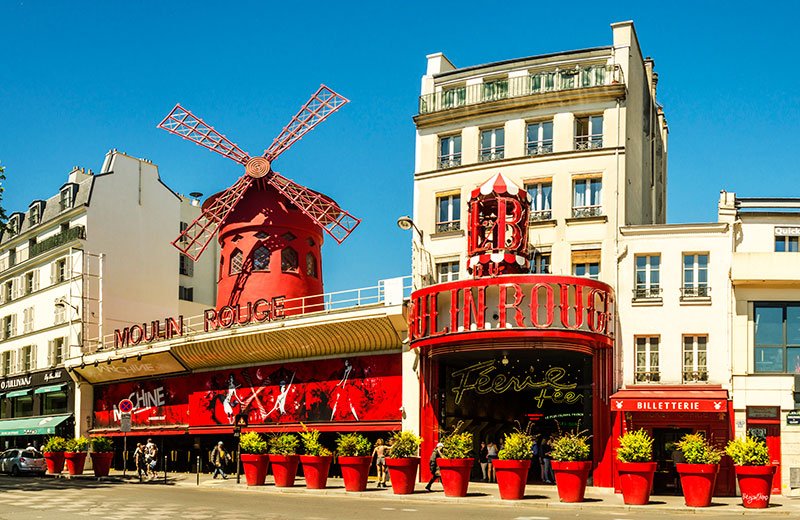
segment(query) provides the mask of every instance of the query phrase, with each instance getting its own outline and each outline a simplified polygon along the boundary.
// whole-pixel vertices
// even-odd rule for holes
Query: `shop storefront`
[[[70,437],[74,427],[73,408],[74,386],[65,369],[59,369],[32,372],[28,374],[0,379],[0,448],[5,449],[31,444],[37,447],[44,443],[46,437],[54,434]]]
[[[657,388],[628,388],[617,392],[611,396],[611,410],[615,450],[617,446],[616,439],[626,431],[644,429],[654,438],[653,455],[657,465],[653,490],[655,494],[681,494],[680,482],[674,463],[680,456],[674,446],[685,434],[701,433],[722,449],[731,438],[733,413],[727,390],[710,385],[697,388],[677,387],[667,387],[662,385]],[[715,496],[733,496],[735,491],[735,477],[733,467],[728,457],[723,457],[714,492]]]

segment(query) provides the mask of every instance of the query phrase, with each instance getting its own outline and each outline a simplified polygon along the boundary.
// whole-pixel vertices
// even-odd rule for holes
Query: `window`
[[[504,158],[504,128],[499,128],[489,129],[481,131],[481,136],[479,160],[483,162],[498,160]]]
[[[603,144],[603,116],[591,116],[587,117],[576,118],[575,129],[575,150],[582,150],[602,148]]]
[[[586,179],[574,180],[573,215],[574,218],[582,218],[598,216],[602,215],[602,178],[590,178]]]
[[[508,98],[508,79],[500,79],[502,80],[497,80],[485,82],[482,85],[482,95],[483,101],[493,101]]]
[[[282,272],[298,272],[298,255],[296,251],[290,247],[284,248],[281,253],[281,268]]]
[[[63,413],[67,413],[67,398],[66,394],[63,390],[58,392],[49,392],[44,395],[42,400],[43,404],[43,415],[49,415]]]
[[[597,86],[606,84],[606,65],[597,65],[580,69],[580,87],[586,87]]]
[[[183,233],[188,229],[188,223],[186,222],[181,221],[180,223],[179,221],[179,244],[184,245],[188,244],[189,238],[189,237],[184,235]]]
[[[59,203],[60,211],[64,211],[73,207],[73,189],[71,185],[61,188],[60,195],[60,199]]]
[[[555,72],[541,72],[530,75],[530,84],[531,92],[534,93],[547,92],[555,90]]]
[[[260,245],[254,250],[253,255],[253,271],[269,271],[269,268],[271,252],[265,245]]]
[[[0,370],[3,376],[7,376],[14,373],[13,358],[13,351],[5,351],[0,354]]]
[[[29,417],[34,415],[34,409],[33,398],[30,394],[25,396],[17,397],[12,399],[13,404],[12,407],[14,417]]]
[[[179,286],[179,299],[186,301],[193,301],[193,288],[191,287]]]
[[[648,336],[646,337],[636,337],[635,343],[636,345],[636,353],[635,382],[656,382],[660,381],[659,364],[659,336]]]
[[[683,266],[684,278],[682,290],[682,298],[705,298],[710,296],[710,289],[708,286],[708,259],[709,257],[707,253],[697,254],[683,254]]]
[[[465,104],[466,94],[466,87],[462,86],[460,87],[444,89],[442,92],[442,104],[445,109],[462,106]]]
[[[306,254],[306,275],[314,278],[318,277],[317,265],[316,260],[314,254],[310,252]]]
[[[600,249],[589,249],[585,250],[576,250],[572,251],[572,271],[574,276],[582,276],[597,280],[599,276],[601,253]]]
[[[437,196],[437,212],[436,233],[459,230],[460,228],[460,193],[453,193]]]
[[[772,372],[800,374],[800,302],[791,303],[754,303],[755,337],[755,372]]]
[[[536,251],[534,254],[531,266],[531,272],[538,274],[550,274],[551,258],[551,253],[545,252]]]
[[[531,204],[529,220],[534,221],[550,220],[552,217],[552,182],[548,180],[547,182],[540,182],[526,185],[526,190],[531,198]]]
[[[34,307],[31,307],[23,309],[23,333],[29,333],[33,331],[34,327]]]
[[[54,262],[53,267],[53,283],[57,283],[64,282],[67,278],[67,262],[66,258],[62,258]]]
[[[6,316],[2,318],[2,333],[3,339],[7,339],[16,336],[16,314]]]
[[[242,273],[243,258],[243,254],[239,249],[235,249],[231,255],[229,266],[229,275],[234,275]]]
[[[35,278],[34,271],[30,271],[24,275],[24,286],[25,294],[30,294],[36,290],[35,285]]]
[[[5,303],[13,300],[15,295],[14,294],[14,285],[13,280],[8,280],[3,286],[3,296]]]
[[[51,367],[62,365],[66,356],[66,351],[65,347],[66,343],[65,338],[61,337],[53,339],[49,342],[48,363]]]
[[[445,136],[440,138],[439,160],[438,167],[441,169],[455,167],[461,165],[462,151],[462,140],[461,135],[452,135],[450,136]]]
[[[66,322],[66,310],[67,306],[61,302],[62,298],[58,298],[54,306],[54,324],[58,325]]]
[[[635,258],[635,280],[634,299],[658,298],[661,292],[660,283],[660,255],[637,255]]]
[[[41,219],[42,207],[40,203],[34,203],[30,208],[28,217],[29,223],[31,227],[36,225],[40,223]]]
[[[36,369],[36,345],[30,345],[21,348],[20,353],[20,367],[22,372],[28,372]]]
[[[685,335],[683,338],[683,382],[696,382],[708,380],[707,361],[707,345],[708,337],[704,335]]]
[[[10,250],[9,248],[8,263],[8,267],[12,267],[17,264],[16,263],[16,250],[15,248],[11,248]]]
[[[451,261],[449,262],[440,262],[436,264],[437,279],[437,283],[441,283],[453,281],[457,281],[459,278],[459,261]]]
[[[527,125],[526,138],[526,151],[527,155],[531,156],[535,155],[548,154],[553,152],[553,121],[545,121],[547,122],[530,123]]]
[[[8,219],[7,228],[9,234],[13,236],[19,233],[21,225],[21,218],[19,213],[15,213]]]
[[[800,237],[796,236],[775,236],[775,252],[797,252],[800,250],[798,246],[800,245]]]
[[[193,260],[187,256],[183,254],[179,254],[179,274],[187,276],[193,276],[194,264]]]

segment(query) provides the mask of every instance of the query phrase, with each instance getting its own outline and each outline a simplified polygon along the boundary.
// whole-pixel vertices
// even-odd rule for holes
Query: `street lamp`
[[[411,217],[406,215],[407,216],[402,216],[397,219],[397,224],[400,229],[406,230],[415,229],[419,235],[421,242],[424,238],[423,236],[423,232],[416,226]]]
[[[68,306],[73,309],[77,313],[79,312],[79,308],[76,306],[70,303],[65,299],[62,297],[60,297],[55,300],[55,305],[58,307],[64,307]]]

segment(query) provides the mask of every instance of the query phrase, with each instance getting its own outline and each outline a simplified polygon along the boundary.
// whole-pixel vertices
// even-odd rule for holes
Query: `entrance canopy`
[[[657,389],[630,389],[620,390],[611,396],[611,411],[642,412],[727,412],[728,391],[719,387],[703,388],[663,388]]]
[[[46,435],[54,434],[57,427],[72,416],[68,414],[66,415],[46,416],[12,419],[0,421],[0,437],[5,436]]]

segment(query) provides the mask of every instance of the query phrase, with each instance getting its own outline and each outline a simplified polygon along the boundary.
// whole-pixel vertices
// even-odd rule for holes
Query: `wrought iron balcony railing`
[[[444,156],[439,156],[438,169],[444,169],[456,167],[461,165],[461,153]]]
[[[479,158],[480,162],[487,162],[499,160],[504,158],[504,147],[495,147],[497,148],[490,149],[480,150]]]
[[[661,297],[662,290],[660,286],[656,285],[652,285],[648,287],[646,286],[637,287],[633,289],[633,299],[635,300],[656,299]]]
[[[436,222],[436,233],[442,233],[452,231],[456,231],[460,230],[460,221],[450,221],[446,222]]]
[[[65,231],[32,245],[30,248],[30,256],[31,258],[50,250],[63,245],[77,239],[85,239],[85,226],[74,226]]]
[[[601,86],[623,83],[621,68],[617,65],[590,65],[564,69],[557,68],[553,70],[538,72],[523,76],[504,79],[473,85],[444,88],[440,91],[419,96],[419,114],[423,115],[470,105],[492,102],[505,99]]]
[[[603,215],[602,206],[593,206],[573,207],[572,214],[573,218],[588,218],[595,217]]]
[[[552,211],[548,209],[549,210],[531,210],[529,216],[529,222],[538,222],[552,219]]]
[[[603,141],[602,134],[592,134],[590,135],[585,135],[575,136],[575,150],[585,150],[598,149],[603,147]]]
[[[702,368],[697,370],[690,370],[684,369],[683,374],[683,382],[704,382],[708,381],[708,373],[706,369]]]
[[[543,140],[545,141],[531,142],[526,143],[526,152],[528,156],[546,155],[547,154],[553,153],[553,140]]]
[[[710,298],[710,292],[711,288],[706,285],[699,285],[697,286],[685,286],[681,288],[681,299],[706,298]]]
[[[635,374],[635,382],[660,382],[660,373],[658,370],[652,371],[637,371]]]

